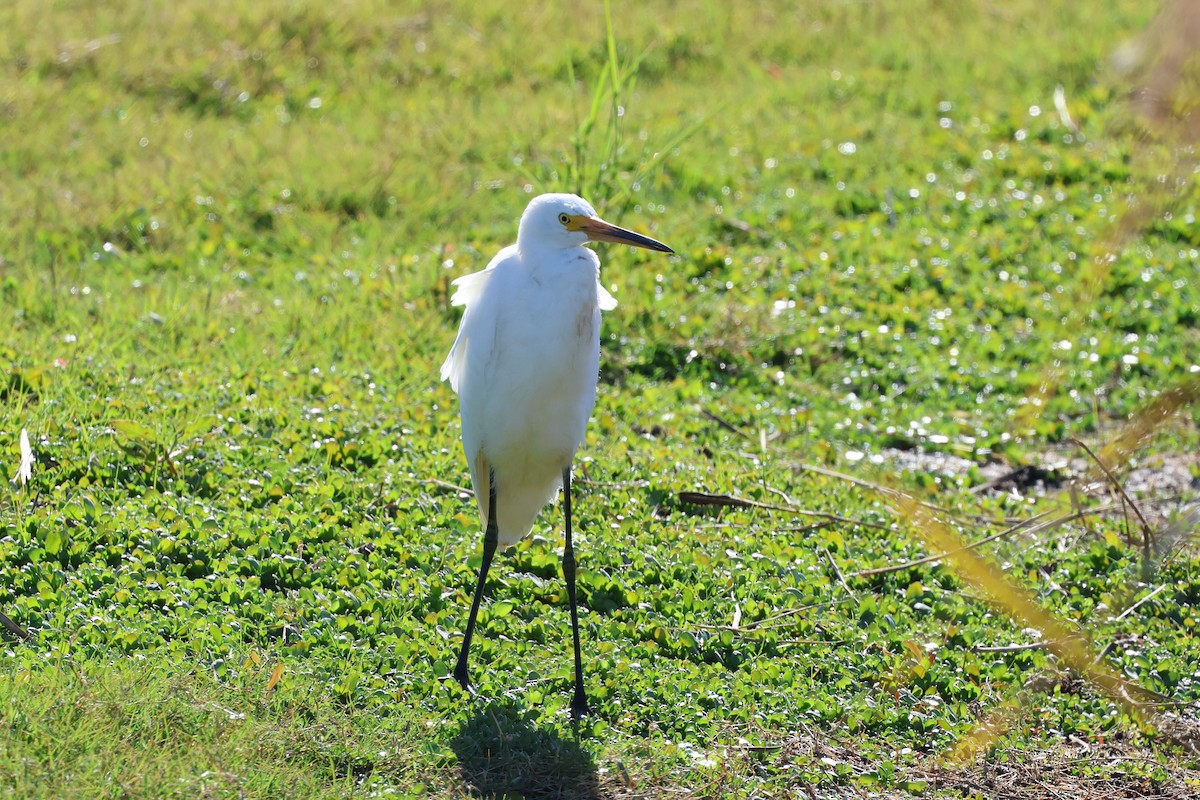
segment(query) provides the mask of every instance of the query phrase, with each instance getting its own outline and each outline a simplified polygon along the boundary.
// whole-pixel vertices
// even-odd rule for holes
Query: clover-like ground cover
[[[14,472],[23,428],[36,457],[30,482],[5,491],[0,556],[0,610],[31,637],[8,636],[0,670],[0,791],[14,797],[643,797],[906,796],[1193,796],[1200,564],[1193,546],[1198,332],[1196,185],[1178,132],[1129,103],[1130,70],[1165,34],[1141,39],[1154,10],[1133,1],[1088,10],[1070,2],[615,4],[608,37],[603,6],[385,2],[105,4],[19,0],[0,9],[0,288],[8,333],[0,343],[0,439]],[[565,713],[571,668],[555,508],[493,570],[473,658],[476,699],[447,681],[478,568],[478,519],[468,496],[453,393],[436,376],[457,321],[448,286],[511,240],[529,191],[581,189],[612,219],[652,233],[679,251],[671,260],[607,246],[602,277],[621,304],[605,318],[601,395],[577,469],[584,649],[594,716],[572,729]],[[982,554],[1011,587],[996,594],[936,547],[939,522]],[[1008,613],[1022,591],[1083,642],[1090,663],[1073,663],[1040,627]],[[1182,119],[1190,107],[1183,78],[1167,87]],[[906,496],[939,506],[932,522]]]

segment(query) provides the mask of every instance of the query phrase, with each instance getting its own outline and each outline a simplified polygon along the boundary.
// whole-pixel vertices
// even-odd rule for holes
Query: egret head
[[[600,241],[620,243],[668,253],[674,252],[668,246],[641,234],[612,225],[599,219],[593,207],[582,198],[571,194],[543,194],[531,200],[521,218],[518,235],[519,248],[562,249],[581,246],[590,241]]]

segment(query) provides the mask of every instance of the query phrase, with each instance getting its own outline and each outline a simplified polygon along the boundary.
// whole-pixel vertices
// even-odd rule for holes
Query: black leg
[[[489,474],[489,512],[485,530],[482,561],[478,581],[468,619],[462,646],[453,675],[464,690],[471,691],[468,676],[468,654],[487,575],[498,543],[495,484],[494,475]]]
[[[563,473],[563,507],[565,519],[565,545],[563,559],[563,570],[567,591],[572,625],[575,673],[575,684],[574,695],[570,707],[573,718],[577,720],[582,716],[590,713],[586,692],[584,687],[576,596],[575,573],[576,565],[572,541],[571,512],[571,470],[569,466]]]

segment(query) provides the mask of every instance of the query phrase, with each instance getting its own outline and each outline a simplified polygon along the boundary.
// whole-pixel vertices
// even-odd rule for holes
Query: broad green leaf
[[[109,426],[115,431],[125,437],[131,439],[145,441],[155,440],[156,436],[154,429],[143,423],[126,419],[109,421]]]

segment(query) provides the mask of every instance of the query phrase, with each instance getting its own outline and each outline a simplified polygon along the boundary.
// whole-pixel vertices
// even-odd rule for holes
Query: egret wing
[[[455,342],[441,369],[441,379],[449,381],[455,392],[459,394],[462,406],[462,439],[471,474],[473,488],[483,523],[487,522],[488,512],[490,465],[481,448],[483,430],[482,409],[476,407],[482,396],[482,384],[495,341],[497,317],[497,297],[487,298],[488,289],[497,278],[497,269],[510,260],[519,259],[515,245],[501,250],[483,271],[463,276],[454,281],[456,291],[451,300],[452,305],[466,306]],[[474,391],[468,391],[468,384],[474,385]]]
[[[597,283],[598,307],[603,311],[609,311],[617,308],[617,300],[606,290],[602,284]]]
[[[518,254],[514,245],[501,250],[483,271],[462,276],[451,284],[457,288],[451,299],[452,306],[465,306],[464,315],[455,341],[440,371],[441,379],[449,381],[453,390],[461,395],[461,386],[466,370],[469,350],[484,353],[491,351],[495,327],[480,319],[480,300],[500,264]]]

